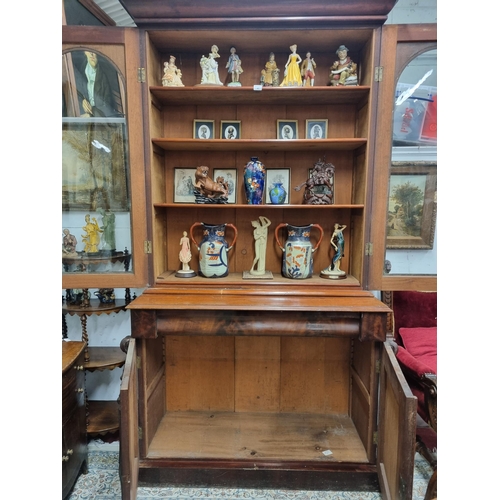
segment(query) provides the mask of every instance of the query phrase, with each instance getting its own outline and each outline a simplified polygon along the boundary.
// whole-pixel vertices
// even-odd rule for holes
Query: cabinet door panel
[[[404,500],[412,500],[413,475],[415,444],[417,399],[412,393],[404,377],[390,345],[386,341],[383,346],[380,379],[380,401],[379,440],[377,465],[382,493],[385,499]]]
[[[122,492],[122,498],[125,500],[135,500],[137,494],[139,465],[139,438],[138,431],[139,427],[138,416],[138,378],[136,360],[136,356],[135,339],[130,339],[121,383],[120,394],[121,411],[120,420],[120,477]]]

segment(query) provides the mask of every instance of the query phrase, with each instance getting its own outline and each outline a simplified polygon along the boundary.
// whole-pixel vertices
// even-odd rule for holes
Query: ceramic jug
[[[312,224],[304,226],[295,226],[285,223],[280,223],[275,230],[275,237],[276,241],[283,253],[282,272],[282,276],[294,279],[305,279],[311,277],[313,273],[313,255],[319,246],[323,238],[324,230],[317,224]],[[319,231],[319,239],[314,247],[310,238],[313,227]],[[280,238],[280,228],[286,228],[287,232],[287,238],[283,247]]]
[[[228,223],[222,224],[208,224],[200,222],[195,222],[190,229],[190,236],[191,240],[198,250],[199,254],[199,275],[208,278],[216,278],[228,276],[228,260],[227,255],[228,251],[232,249],[236,241],[238,232],[236,227],[232,224]],[[225,238],[225,231],[227,227],[233,229],[234,235],[232,243],[229,246]],[[194,229],[200,226],[202,227],[202,238],[199,245],[194,236]]]

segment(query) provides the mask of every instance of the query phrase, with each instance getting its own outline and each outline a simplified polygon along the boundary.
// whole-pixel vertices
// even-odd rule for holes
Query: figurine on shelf
[[[218,52],[218,48],[216,45],[212,45],[210,54],[205,58],[204,54],[200,60],[200,65],[202,70],[202,74],[201,85],[217,85],[222,86],[223,84],[220,80],[218,72],[218,64],[216,59],[220,57]]]
[[[306,58],[302,61],[301,68],[301,75],[303,79],[303,86],[314,86],[315,73],[316,65],[314,58],[311,57],[311,53],[307,51]]]
[[[218,177],[216,181],[214,181],[208,176],[209,168],[206,166],[201,166],[196,169],[195,176],[194,195],[195,193],[195,202],[201,204],[226,204],[228,201],[228,184],[222,177]]]
[[[101,303],[111,304],[115,302],[115,296],[114,289],[112,288],[101,288],[97,291],[99,292],[94,292],[94,293],[98,298]]]
[[[333,163],[326,163],[324,159],[323,160],[319,159],[314,166],[309,179],[294,188],[297,192],[305,186],[304,197],[304,203],[310,205],[325,205],[333,203],[333,177],[335,170]]]
[[[354,86],[358,85],[357,72],[357,64],[352,61],[350,57],[347,56],[348,48],[344,45],[340,45],[336,52],[339,59],[334,62],[330,69],[330,80],[329,85],[334,86]]]
[[[328,278],[333,279],[345,279],[346,275],[345,271],[340,270],[340,262],[344,254],[344,245],[345,243],[343,233],[344,229],[348,226],[335,223],[334,230],[330,242],[334,249],[334,255],[330,266],[326,268],[321,271],[321,275]]]
[[[239,81],[240,74],[244,72],[241,66],[241,61],[239,57],[236,53],[236,49],[233,45],[230,49],[230,54],[229,59],[226,65],[229,74],[231,74],[232,81],[227,86],[241,86],[241,83]]]
[[[287,62],[285,65],[284,78],[279,87],[295,87],[302,86],[302,81],[300,69],[300,64],[302,60],[300,56],[296,53],[297,49],[297,45],[295,44],[290,46],[291,53],[288,58]]]
[[[103,231],[99,226],[95,217],[90,220],[90,216],[88,213],[85,217],[86,224],[82,229],[87,233],[84,235],[82,235],[82,241],[85,245],[84,250],[85,253],[96,253],[99,251],[100,235]]]
[[[182,264],[182,269],[176,272],[175,276],[185,278],[192,277],[196,277],[196,272],[190,269],[189,262],[191,261],[192,257],[190,246],[190,241],[188,236],[187,231],[183,231],[183,235],[180,240],[181,249],[179,253],[179,259]]]
[[[76,237],[70,233],[69,229],[65,228],[63,231],[64,237],[63,235],[62,252],[63,257],[75,257],[78,255],[76,251],[77,241]]]
[[[115,229],[115,214],[111,212],[105,212],[105,210],[101,208],[97,209],[97,211],[102,217],[102,228],[103,232],[104,240],[103,250],[110,252],[116,252]]]
[[[254,228],[253,234],[255,242],[255,257],[249,272],[251,275],[260,276],[266,275],[266,252],[267,246],[268,228],[271,224],[271,222],[266,216],[259,216],[259,219],[251,222],[251,223]]]
[[[269,55],[269,59],[261,73],[261,82],[263,86],[272,86],[274,87],[279,86],[279,74],[280,70],[277,67],[275,60],[275,56],[272,51]]]
[[[169,61],[164,63],[164,73],[162,79],[162,85],[165,86],[180,87],[184,87],[181,78],[182,78],[182,74],[175,64],[176,58],[171,54]]]

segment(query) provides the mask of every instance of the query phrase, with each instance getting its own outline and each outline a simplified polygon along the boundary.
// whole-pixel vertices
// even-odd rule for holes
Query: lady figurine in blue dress
[[[330,242],[334,249],[335,253],[333,257],[332,262],[330,266],[321,271],[321,275],[328,278],[333,279],[343,279],[347,277],[345,271],[340,270],[340,262],[344,254],[344,246],[345,242],[343,232],[347,226],[335,223],[334,230]]]

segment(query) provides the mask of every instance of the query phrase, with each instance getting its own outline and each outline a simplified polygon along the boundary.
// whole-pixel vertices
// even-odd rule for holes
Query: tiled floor
[[[381,500],[381,495],[376,492],[348,492],[281,490],[198,488],[157,487],[139,487],[137,500],[213,500],[217,499],[230,500]],[[74,488],[67,500],[120,500],[121,494],[118,467],[118,442],[108,444],[101,441],[92,441],[89,446],[89,469],[88,474],[79,476]],[[413,500],[423,500],[428,482],[432,473],[432,469],[420,455],[415,454],[415,463]]]

